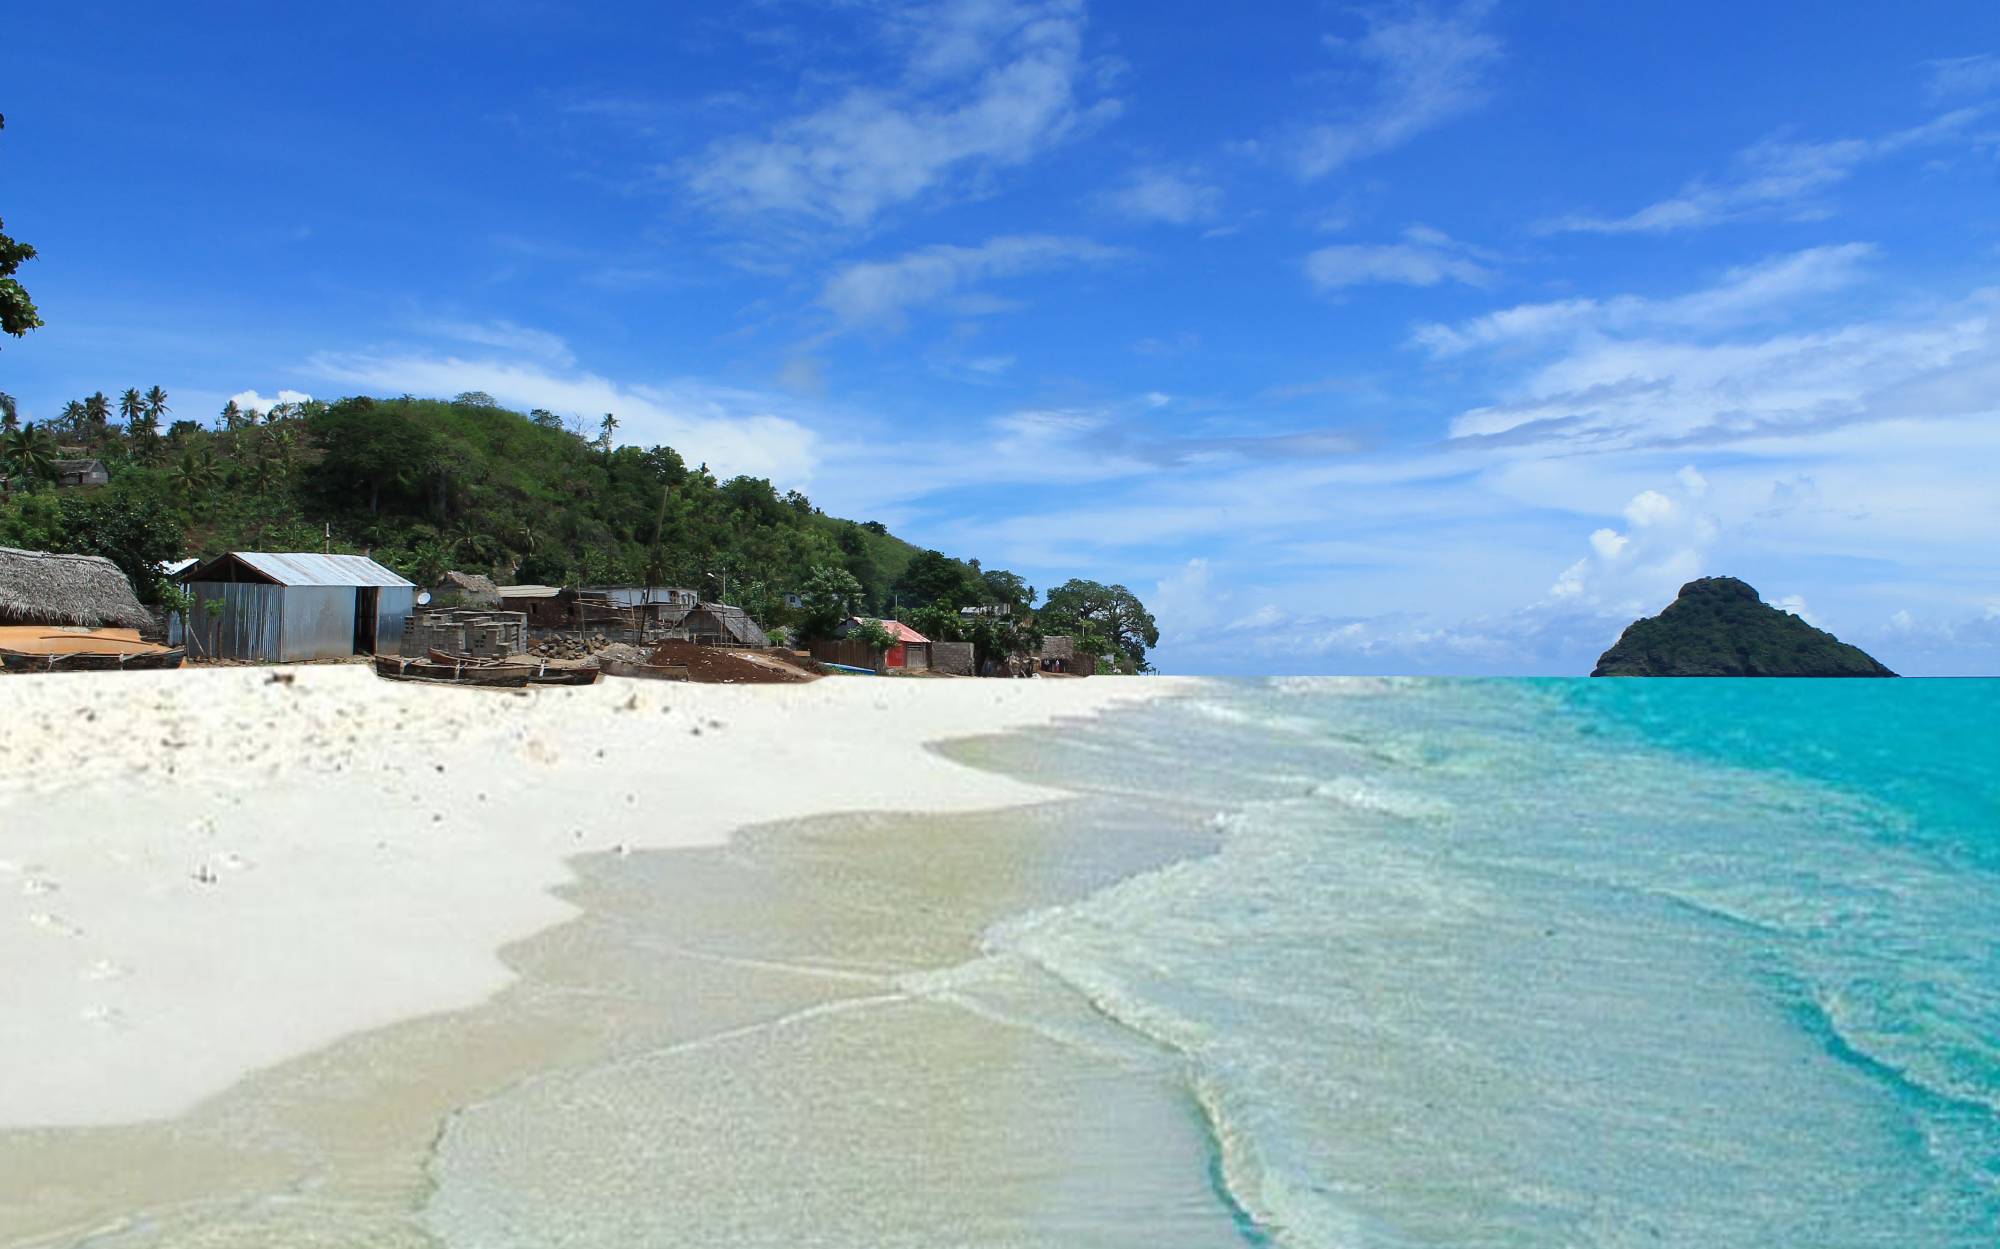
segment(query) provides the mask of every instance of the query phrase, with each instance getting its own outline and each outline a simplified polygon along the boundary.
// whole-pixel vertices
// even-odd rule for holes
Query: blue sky
[[[1127,582],[1157,609],[1163,667],[1178,671],[1573,672],[1692,575],[1730,572],[1907,672],[2000,672],[2000,8],[1966,4],[1274,5],[987,0],[924,5],[847,4],[60,5],[14,12],[0,60],[0,217],[43,254],[21,272],[49,325],[0,349],[0,383],[35,418],[90,390],[165,385],[178,416],[210,417],[231,395],[490,392],[511,404],[621,417],[620,437],[805,489],[821,506],[1052,584],[1074,575]]]

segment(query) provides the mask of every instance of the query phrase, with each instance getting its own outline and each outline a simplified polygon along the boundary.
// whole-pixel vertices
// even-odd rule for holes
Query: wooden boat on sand
[[[595,684],[601,671],[597,665],[583,665],[572,667],[553,666],[540,660],[521,661],[489,657],[458,656],[432,647],[427,653],[429,661],[436,664],[483,670],[490,670],[501,667],[525,667],[531,670],[528,680],[529,684],[559,686],[587,686]]]
[[[385,679],[497,688],[523,688],[528,684],[536,665],[441,663],[429,659],[377,656],[374,662],[376,674]]]
[[[601,668],[607,676],[638,679],[681,681],[691,680],[687,664],[647,664],[605,659],[601,663]]]
[[[29,673],[176,669],[182,666],[186,654],[181,648],[161,648],[142,651],[91,652],[34,652],[0,648],[0,668],[8,672]]]

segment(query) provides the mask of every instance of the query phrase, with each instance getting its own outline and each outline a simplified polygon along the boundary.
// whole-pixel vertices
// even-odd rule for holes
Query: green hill
[[[455,402],[401,398],[281,405],[265,416],[229,411],[215,430],[190,421],[91,422],[84,408],[49,431],[52,452],[101,457],[111,472],[111,485],[89,492],[35,488],[32,475],[18,471],[0,511],[0,541],[31,547],[107,553],[131,573],[143,597],[152,597],[151,561],[229,549],[322,550],[329,529],[334,550],[367,553],[423,586],[452,568],[489,574],[504,582],[637,585],[649,578],[717,594],[726,575],[729,599],[773,619],[816,567],[841,567],[860,582],[867,610],[885,608],[918,549],[876,525],[826,515],[802,494],[747,475],[723,480],[668,447],[612,447],[544,412],[521,414],[472,395]]]
[[[1616,644],[1601,656],[1591,676],[1785,676],[1889,677],[1897,675],[1865,653],[1783,610],[1766,605],[1748,583],[1730,577],[1711,577],[1686,583],[1675,600],[1659,616],[1641,619],[1627,628]]]

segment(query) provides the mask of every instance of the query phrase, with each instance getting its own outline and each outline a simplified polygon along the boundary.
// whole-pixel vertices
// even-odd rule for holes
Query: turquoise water
[[[1076,998],[1175,1060],[1214,1147],[1209,1183],[1250,1242],[1297,1246],[1992,1246],[2000,1242],[2000,682],[1642,682],[1291,680],[1213,685],[1200,697],[1083,732],[1062,755],[1070,780],[1102,791],[1165,792],[1214,809],[1222,850],[996,926],[958,991],[976,1000],[982,974],[1006,988],[1005,1011],[1055,1020]]]
[[[1190,696],[1059,729],[956,747],[962,758],[1081,790],[1079,800],[954,819],[870,816],[762,830],[724,850],[608,858],[587,870],[581,921],[540,938],[516,1008],[608,1011],[608,1038],[454,1113],[437,1137],[421,1227],[441,1245],[1047,1246],[1328,1249],[1991,1249],[2000,1244],[2000,682],[1308,680],[1209,683]]]

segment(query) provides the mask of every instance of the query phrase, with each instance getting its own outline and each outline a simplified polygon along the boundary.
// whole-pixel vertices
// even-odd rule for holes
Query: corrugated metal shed
[[[183,635],[197,657],[270,662],[295,662],[373,652],[394,652],[414,603],[415,586],[367,557],[298,553],[234,552],[181,572],[180,578],[195,599],[191,629],[171,631]]]
[[[202,581],[211,568],[230,559],[238,560],[277,585],[291,586],[360,587],[415,587],[412,583],[365,556],[309,553],[232,552],[183,575],[187,581]]]
[[[512,585],[498,587],[499,596],[503,599],[554,598],[561,593],[560,587],[541,585]]]

